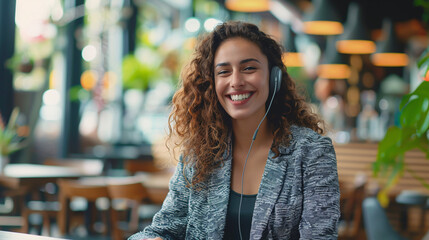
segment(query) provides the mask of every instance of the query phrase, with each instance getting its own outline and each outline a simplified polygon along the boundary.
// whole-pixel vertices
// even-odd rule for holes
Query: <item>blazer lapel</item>
[[[207,239],[222,239],[226,221],[226,216],[229,198],[231,176],[231,172],[232,156],[228,150],[224,156],[224,162],[220,168],[220,169],[214,171],[210,179],[208,187],[208,209]]]
[[[250,239],[258,239],[265,238],[268,233],[267,231],[266,233],[268,221],[274,206],[282,189],[284,183],[284,179],[286,174],[287,162],[284,157],[290,153],[290,148],[287,148],[283,155],[281,150],[281,155],[273,159],[274,153],[270,151],[267,161],[257,197],[253,214],[251,232]]]

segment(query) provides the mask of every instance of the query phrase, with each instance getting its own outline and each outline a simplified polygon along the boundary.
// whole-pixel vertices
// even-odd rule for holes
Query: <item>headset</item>
[[[271,98],[266,112],[262,119],[258,125],[253,135],[251,144],[248,151],[243,168],[241,180],[241,190],[239,206],[238,213],[238,226],[239,230],[240,240],[242,240],[241,225],[241,220],[240,222],[241,214],[241,208],[243,196],[244,178],[244,174],[247,163],[248,158],[250,154],[251,150],[260,126],[266,117],[271,107],[271,106],[276,94],[279,90],[281,85],[282,73],[281,68],[277,66],[273,66],[271,70],[269,81],[269,94],[268,98]]]

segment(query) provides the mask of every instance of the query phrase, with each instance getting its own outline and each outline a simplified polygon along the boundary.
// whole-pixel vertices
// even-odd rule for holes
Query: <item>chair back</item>
[[[138,172],[152,172],[150,173],[159,172],[163,170],[164,169],[159,168],[154,162],[154,160],[126,160],[124,163],[124,169],[128,172],[133,175],[137,173]]]
[[[398,232],[394,230],[390,223],[384,210],[381,206],[378,200],[374,197],[369,197],[364,200],[362,205],[364,220],[364,224],[367,237],[368,240],[381,240],[385,239],[392,240],[405,240]]]
[[[59,198],[61,206],[61,209],[58,214],[58,221],[59,229],[61,234],[65,234],[69,232],[69,222],[71,209],[70,208],[70,200],[76,197],[81,197],[86,199],[89,204],[95,204],[95,201],[100,198],[108,198],[109,196],[107,188],[107,185],[90,185],[87,183],[80,182],[79,180],[75,180],[59,179],[58,183],[60,191],[59,192]],[[92,232],[91,227],[92,223],[87,223],[88,231]],[[106,226],[109,221],[105,220]]]
[[[143,185],[141,182],[131,182],[129,183],[123,183],[119,184],[111,183],[108,184],[108,191],[111,199],[127,199],[139,202],[144,202],[142,201],[150,197],[147,190]]]
[[[111,216],[111,223],[113,235],[114,240],[124,239],[125,235],[134,233],[138,230],[139,220],[139,209],[140,205],[144,203],[145,200],[149,199],[149,195],[148,192],[141,182],[132,181],[127,183],[122,182],[120,183],[116,183],[112,182],[108,184],[108,190],[110,197],[112,201]],[[121,228],[119,222],[121,221],[119,211],[128,210],[130,214],[127,220],[125,220],[126,226]],[[121,202],[116,202],[118,206],[119,205],[127,209],[119,209],[115,206],[115,201],[123,201]]]

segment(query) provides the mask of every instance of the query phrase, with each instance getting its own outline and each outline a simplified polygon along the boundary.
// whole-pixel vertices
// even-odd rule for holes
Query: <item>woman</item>
[[[289,77],[283,64],[281,47],[272,39],[252,24],[241,22],[227,22],[218,26],[200,41],[192,60],[182,73],[182,85],[173,98],[173,110],[170,117],[170,130],[179,138],[182,155],[175,173],[170,182],[170,190],[161,210],[155,215],[152,224],[130,238],[130,240],[151,239],[336,239],[339,210],[339,189],[335,153],[330,139],[322,136],[321,121],[309,108],[302,97],[296,93],[294,82]],[[276,73],[271,73],[272,69],[279,69],[281,74],[280,86],[270,86],[269,81]]]

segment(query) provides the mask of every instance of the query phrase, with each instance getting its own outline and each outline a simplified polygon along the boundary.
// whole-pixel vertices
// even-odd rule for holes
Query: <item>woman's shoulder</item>
[[[292,125],[290,129],[291,131],[291,141],[295,142],[311,144],[322,144],[320,143],[332,144],[332,140],[328,137],[320,134],[315,131],[312,129],[306,127],[294,125]]]
[[[286,145],[280,145],[279,149],[281,153],[285,154],[293,152],[299,148],[301,149],[303,148],[312,149],[330,147],[332,146],[332,141],[328,136],[324,136],[309,128],[301,126],[293,125],[290,128],[291,135],[290,142]]]

